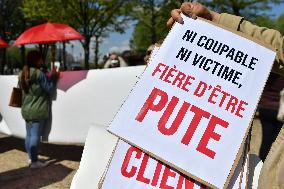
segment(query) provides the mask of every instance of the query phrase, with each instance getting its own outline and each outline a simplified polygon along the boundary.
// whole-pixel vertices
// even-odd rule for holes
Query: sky
[[[132,35],[134,28],[135,27],[131,24],[130,23],[128,29],[125,30],[125,33],[121,34],[117,33],[110,33],[108,37],[107,38],[103,38],[101,43],[100,46],[99,53],[101,57],[106,54],[112,52],[117,52],[119,53],[130,49],[129,44],[130,39]],[[79,41],[71,41],[69,46],[68,44],[67,47],[67,51],[74,55],[75,56],[75,60],[82,59],[83,59],[84,53],[83,48]],[[93,50],[92,45],[91,43],[90,56],[91,60],[93,59],[94,55],[94,48]],[[71,44],[75,45],[74,46],[73,53],[72,51]],[[94,40],[93,38],[92,41]]]
[[[102,42],[100,46],[99,52],[101,56],[101,57],[106,54],[112,52],[122,52],[126,50],[130,49],[129,44],[134,28],[134,24],[129,24],[129,26],[127,30],[126,30],[124,34],[114,33],[110,33],[110,35],[106,38],[102,39]],[[73,41],[70,43],[74,44],[73,52],[71,46],[72,45],[67,45],[67,51],[75,55],[75,60],[82,59],[83,59],[84,56],[83,49],[79,41]],[[280,14],[284,14],[284,3],[281,3],[283,4],[273,7],[272,12],[272,14],[276,16],[277,18]],[[94,49],[90,49],[90,59],[92,60],[94,56]]]
[[[284,14],[284,3],[281,3],[283,4],[273,7],[272,11],[274,15],[275,13],[276,17],[282,14]]]

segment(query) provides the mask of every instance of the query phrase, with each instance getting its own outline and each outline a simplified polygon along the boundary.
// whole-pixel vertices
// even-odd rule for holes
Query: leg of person
[[[281,175],[284,171],[283,172],[284,166],[284,128],[283,125],[278,135],[269,152],[265,160],[262,168],[261,171],[258,183],[258,188],[261,189],[281,189],[284,184],[283,177],[283,175]]]
[[[40,131],[41,125],[40,121],[35,121],[37,122],[32,122],[30,128],[30,134],[31,132],[30,141],[29,147],[31,154],[31,160],[32,162],[36,162],[38,159],[37,154],[38,156],[38,147],[40,139]]]
[[[31,124],[30,122],[26,122],[26,131],[25,144],[25,148],[29,158],[29,163],[28,161],[29,165],[31,162],[30,163],[31,159],[31,152],[30,148],[31,132]]]
[[[31,138],[29,147],[31,152],[31,160],[32,162],[30,167],[33,168],[40,168],[45,166],[49,164],[46,162],[42,162],[38,161],[38,148],[40,140],[41,134],[41,130],[44,123],[44,122],[42,119],[41,121],[35,122],[32,123],[31,130]]]

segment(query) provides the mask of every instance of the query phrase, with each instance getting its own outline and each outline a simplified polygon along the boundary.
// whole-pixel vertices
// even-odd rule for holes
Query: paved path
[[[73,177],[77,169],[78,169],[83,149],[83,145],[71,145],[41,144],[39,153],[42,159],[46,159],[50,161],[50,166],[43,168],[34,170],[27,167],[27,161],[28,159],[24,149],[24,140],[13,137],[8,136],[0,133],[0,188],[7,189],[65,189],[69,188]]]

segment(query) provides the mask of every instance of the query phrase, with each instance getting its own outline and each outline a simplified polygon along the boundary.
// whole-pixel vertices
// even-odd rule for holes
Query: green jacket
[[[30,88],[27,94],[23,89],[22,91],[23,96],[22,99],[22,105],[21,109],[22,117],[27,121],[35,121],[39,120],[46,119],[49,117],[50,111],[51,101],[49,93],[53,91],[55,87],[55,83],[51,81],[48,81],[46,77],[39,69],[31,68],[30,69],[30,78],[29,76]],[[19,78],[19,82],[21,79],[22,71],[21,73],[20,71]]]

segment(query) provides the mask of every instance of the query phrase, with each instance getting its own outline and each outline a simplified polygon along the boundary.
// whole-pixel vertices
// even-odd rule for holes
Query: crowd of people
[[[279,106],[279,93],[284,87],[284,69],[282,69],[284,65],[284,39],[280,32],[275,30],[261,27],[253,24],[241,17],[224,13],[218,13],[207,8],[201,4],[196,2],[193,3],[187,2],[182,4],[180,8],[171,11],[171,16],[166,24],[169,28],[176,22],[183,24],[181,12],[194,19],[201,17],[219,24],[223,26],[243,33],[270,45],[276,50],[277,54],[272,71],[259,104],[259,116],[261,123],[261,128],[255,129],[262,132],[255,133],[253,130],[252,146],[257,139],[262,138],[260,151],[258,155],[264,163],[261,172],[258,186],[260,189],[275,188],[284,188],[284,130],[283,123],[277,120],[277,114]],[[43,62],[41,54],[37,51],[30,51],[27,56],[27,60],[22,72],[19,75],[19,83],[22,89],[23,97],[23,104],[21,108],[22,116],[26,123],[26,129],[27,133],[25,141],[26,150],[28,154],[30,167],[35,168],[44,167],[48,163],[38,160],[38,145],[40,141],[41,131],[50,112],[50,95],[55,89],[59,73],[54,69],[48,74],[43,73],[40,69]],[[111,68],[127,66],[126,62],[122,58],[113,52],[107,58],[103,68]],[[146,64],[154,47],[152,44],[147,51],[144,59]]]

